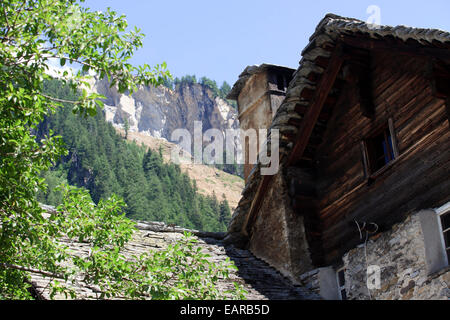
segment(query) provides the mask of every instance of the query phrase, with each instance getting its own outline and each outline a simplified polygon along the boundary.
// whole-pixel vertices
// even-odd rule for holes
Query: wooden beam
[[[417,43],[417,45],[405,44],[400,41],[387,41],[383,40],[367,39],[366,37],[362,37],[346,36],[344,35],[340,37],[341,41],[347,45],[358,48],[374,51],[383,51],[398,54],[413,56],[423,56],[430,57],[430,56],[438,58],[445,60],[450,60],[450,48],[447,49],[443,48],[433,48],[424,46]]]
[[[308,143],[311,134],[318,119],[324,104],[333,86],[344,60],[342,50],[342,46],[338,44],[328,64],[327,68],[323,73],[312,100],[306,112],[301,124],[297,135],[296,142],[291,152],[287,161],[287,167],[293,164],[295,160],[301,157]]]
[[[262,199],[266,192],[269,185],[273,178],[273,175],[266,175],[262,176],[262,180],[259,184],[255,195],[251,205],[245,221],[242,227],[241,233],[247,236],[250,234],[250,228],[256,218],[256,214],[259,210],[262,204]]]
[[[447,97],[446,102],[446,109],[447,117],[449,124],[450,127],[450,97]]]
[[[366,151],[366,144],[364,140],[360,141],[360,149],[362,156],[364,172],[364,178],[370,177],[369,176],[370,174],[370,170],[367,156]]]
[[[398,147],[397,138],[394,125],[393,119],[391,116],[388,120],[389,132],[390,132],[392,145],[394,158],[395,159],[399,157],[399,152]]]

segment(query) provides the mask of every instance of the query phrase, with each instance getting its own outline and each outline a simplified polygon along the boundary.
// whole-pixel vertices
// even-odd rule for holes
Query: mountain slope
[[[234,210],[239,202],[244,185],[244,180],[240,177],[217,169],[211,166],[194,164],[180,164],[180,167],[183,172],[187,173],[190,178],[196,181],[196,185],[200,194],[212,196],[214,194],[220,199],[222,199],[222,195],[224,195],[229,204],[231,209]],[[163,139],[157,138],[136,132],[128,132],[128,140],[134,141],[139,145],[143,144],[148,147],[154,150],[158,150],[161,148],[165,162],[169,162],[171,151],[176,145]],[[120,135],[125,136],[124,129],[116,128]]]
[[[49,116],[41,124],[36,133],[38,139],[44,138],[50,130],[62,136],[69,154],[59,160],[52,171],[45,173],[45,178],[49,183],[67,181],[73,185],[84,187],[89,190],[92,198],[96,202],[114,193],[124,198],[127,205],[125,211],[129,217],[141,220],[161,221],[189,228],[207,231],[224,231],[230,218],[230,211],[227,200],[219,201],[216,196],[204,196],[198,193],[195,183],[176,165],[164,162],[162,154],[132,143],[127,143],[105,119],[103,114],[100,110],[96,117],[83,118],[72,113],[70,105]],[[44,89],[48,94],[62,99],[73,100],[74,96],[67,87],[62,87],[58,80],[47,82]],[[40,195],[39,201],[50,204],[57,204],[58,199],[53,188]]]
[[[207,85],[211,80],[203,80],[203,84],[192,81],[191,77],[186,77],[187,81],[176,79],[175,84],[171,86],[173,90],[164,86],[154,87],[142,87],[131,96],[118,93],[115,88],[110,88],[106,80],[93,80],[93,90],[106,97],[104,110],[105,118],[110,123],[125,137],[124,130],[126,125],[128,126],[127,135],[129,140],[135,140],[139,145],[143,143],[154,150],[158,150],[162,146],[165,160],[170,161],[170,151],[175,145],[170,143],[173,130],[180,128],[187,129],[193,137],[194,121],[201,121],[203,132],[211,128],[219,129],[225,135],[226,129],[239,129],[239,123],[236,108],[218,96],[217,92]],[[241,195],[244,183],[242,178],[235,176],[240,173],[241,168],[231,165],[226,166],[223,170],[217,170],[210,166],[180,164],[181,169],[188,174],[190,178],[195,180],[199,192],[205,195],[216,195],[220,200],[224,194],[232,209],[236,207]],[[241,148],[236,143],[235,148]],[[232,175],[225,172],[234,173]]]
[[[172,132],[179,128],[187,129],[193,137],[194,121],[202,121],[203,131],[213,128],[220,129],[223,133],[227,129],[235,129],[239,128],[236,109],[218,96],[207,86],[197,83],[182,82],[176,85],[173,90],[163,86],[155,87],[142,87],[131,96],[118,93],[115,88],[110,88],[106,80],[97,81],[93,80],[93,90],[105,96],[105,119],[116,127],[123,128],[125,120],[127,121],[131,132],[140,132],[154,137],[161,138],[171,141]]]

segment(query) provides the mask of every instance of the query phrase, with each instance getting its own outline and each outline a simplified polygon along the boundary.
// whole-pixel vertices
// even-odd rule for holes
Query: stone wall
[[[355,300],[408,300],[412,299],[419,300],[445,300],[450,299],[450,267],[445,267],[438,271],[430,274],[426,254],[426,246],[419,212],[409,216],[404,222],[394,225],[390,230],[371,237],[365,245],[365,236],[363,236],[362,244],[346,253],[343,257],[343,265],[345,269],[345,287],[348,299]],[[339,299],[335,269],[331,267],[319,268],[303,273],[299,278],[304,287],[326,299]],[[368,266],[378,266],[380,278],[379,288],[370,289],[370,295],[367,285]],[[375,279],[377,273],[369,271],[370,280]]]
[[[305,288],[319,295],[321,295],[320,289],[320,285],[319,274],[320,269],[315,269],[301,275],[299,279]]]
[[[444,269],[437,273],[429,275],[427,269],[424,238],[418,213],[409,216],[404,222],[395,225],[388,231],[368,240],[366,246],[360,245],[343,256],[343,260],[345,268],[346,291],[349,299],[378,299],[382,300],[435,299],[450,299],[450,269]],[[370,290],[370,295],[366,284],[367,278],[367,268],[371,265],[380,266],[380,284],[379,289]]]
[[[340,296],[337,281],[336,273],[333,267],[325,267],[321,268],[318,268],[305,273],[300,276],[300,281],[303,286],[311,292],[316,294],[322,298],[328,300],[337,300],[341,299]]]
[[[267,262],[293,281],[298,282],[298,276],[313,269],[309,254],[309,250],[303,222],[303,217],[295,213],[292,209],[288,193],[288,189],[281,170],[274,178],[273,182],[270,186],[263,201],[259,214],[253,226],[250,241],[250,251],[258,257]]]
[[[272,114],[270,102],[267,93],[267,72],[262,72],[251,76],[243,88],[238,99],[239,113],[240,129],[244,131],[251,129],[256,130],[256,141],[247,140],[245,136],[241,135],[241,141],[244,152],[244,178],[246,181],[254,165],[256,158],[252,160],[249,157],[249,152],[250,148],[255,148],[255,154],[257,154],[259,150],[258,146],[259,142],[259,133],[258,129],[264,129],[268,128],[272,119]]]

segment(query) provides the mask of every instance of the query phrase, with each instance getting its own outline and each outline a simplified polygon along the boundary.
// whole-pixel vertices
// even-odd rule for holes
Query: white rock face
[[[225,129],[235,129],[239,128],[236,110],[224,100],[218,97],[214,97],[212,91],[208,88],[199,84],[195,84],[178,86],[175,91],[164,87],[143,87],[131,96],[118,93],[115,88],[110,88],[107,82],[103,80],[95,82],[92,89],[106,97],[104,110],[107,121],[111,122],[115,126],[123,128],[124,119],[128,120],[130,131],[145,133],[151,136],[165,139],[169,141],[173,130],[180,128],[187,129],[193,137],[194,121],[202,121],[203,132],[211,128],[216,128],[225,133]]]

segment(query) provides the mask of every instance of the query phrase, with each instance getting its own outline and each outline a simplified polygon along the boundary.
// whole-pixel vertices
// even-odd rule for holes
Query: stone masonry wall
[[[449,268],[444,269],[437,273],[428,276],[425,252],[425,245],[419,215],[416,213],[408,217],[404,222],[394,225],[391,230],[373,237],[367,241],[367,246],[361,245],[351,250],[343,256],[345,271],[346,288],[348,299],[359,299],[401,300],[418,299],[424,300],[435,299],[450,299],[450,272]],[[369,295],[367,284],[367,265],[376,265],[380,267],[380,288],[371,290]]]
[[[294,282],[298,282],[298,275],[302,274],[313,269],[309,254],[309,249],[307,243],[303,222],[303,217],[297,214],[292,210],[286,184],[281,170],[280,170],[267,192],[256,220],[253,226],[253,230],[250,242],[250,251],[258,257],[268,263]]]

